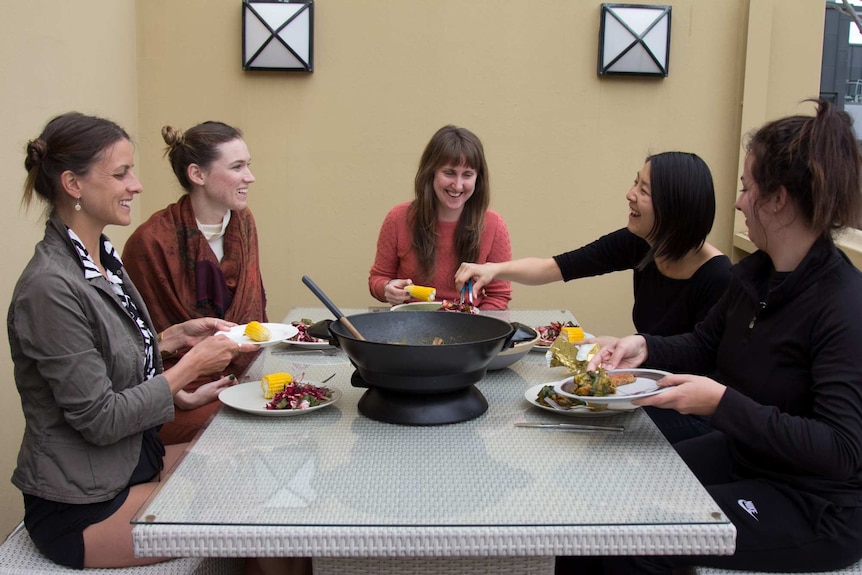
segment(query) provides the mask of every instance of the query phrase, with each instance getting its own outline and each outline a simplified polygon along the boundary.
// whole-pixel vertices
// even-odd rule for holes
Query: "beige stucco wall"
[[[741,133],[766,119],[797,110],[797,101],[817,94],[823,15],[822,0],[778,0],[666,1],[673,6],[670,76],[664,79],[597,78],[596,60],[599,2],[485,0],[418,2],[398,0],[320,0],[315,6],[315,70],[313,74],[245,73],[240,68],[240,0],[79,0],[71,4],[41,0],[9,5],[0,24],[0,100],[2,167],[11,175],[2,216],[9,248],[4,261],[9,272],[0,279],[0,302],[8,302],[15,280],[41,234],[36,210],[27,215],[18,212],[24,146],[54,114],[74,108],[115,118],[136,138],[138,171],[146,192],[136,200],[136,216],[148,214],[173,200],[180,193],[161,151],[160,127],[167,122],[182,128],[207,119],[219,119],[243,128],[253,157],[254,183],[250,205],[258,220],[270,318],[281,319],[290,306],[317,303],[299,279],[308,273],[343,307],[373,306],[366,284],[380,222],[392,204],[410,199],[418,157],[431,134],[446,122],[469,127],[484,140],[491,174],[493,208],[504,215],[511,231],[514,256],[551,255],[574,248],[626,223],[625,192],[647,153],[676,149],[698,152],[714,170],[720,209],[711,240],[725,251],[730,250]],[[630,332],[631,286],[628,272],[566,284],[515,288],[513,308],[556,307],[571,309],[590,332],[621,334]],[[20,494],[8,483],[23,425],[8,354],[0,355],[0,429],[5,440],[0,446],[0,535],[21,518]],[[110,228],[107,232],[120,247],[129,230]]]
[[[111,117],[132,133],[137,133],[137,83],[135,29],[135,4],[133,0],[77,0],[73,2],[59,2],[52,0],[34,0],[22,3],[4,2],[0,28],[0,172],[6,175],[3,195],[0,199],[0,223],[5,243],[2,260],[4,271],[0,276],[0,303],[4,319],[15,281],[32,254],[34,245],[43,235],[41,205],[36,204],[27,212],[20,208],[21,194],[26,173],[23,166],[24,150],[28,140],[36,138],[47,121],[55,115],[71,110]],[[23,429],[23,417],[13,378],[6,329],[0,335],[0,501],[0,537],[4,537],[24,516],[20,492],[9,483]],[[113,229],[108,232],[121,244],[128,235],[125,230]]]

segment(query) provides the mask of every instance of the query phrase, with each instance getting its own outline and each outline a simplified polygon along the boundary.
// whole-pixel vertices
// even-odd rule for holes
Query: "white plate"
[[[220,333],[238,343],[245,344],[256,344],[262,347],[270,346],[286,340],[298,334],[298,329],[290,324],[272,323],[263,323],[264,326],[269,329],[271,333],[271,337],[268,341],[262,342],[255,342],[244,334],[247,324],[240,325],[232,327],[229,331]]]
[[[410,302],[407,303],[395,305],[390,308],[390,311],[438,311],[442,306],[442,302]]]
[[[555,409],[551,407],[538,403],[537,398],[539,391],[548,384],[539,384],[526,390],[524,396],[527,401],[538,408],[560,415],[577,417],[598,418],[612,416],[630,412],[638,409],[638,406],[628,405],[609,405],[607,409],[596,411],[585,405],[574,406],[564,411]]]
[[[654,389],[657,381],[670,374],[666,371],[646,369],[619,369],[607,371],[609,374],[621,372],[633,373],[637,379],[634,383],[621,385],[616,388],[615,394],[604,396],[579,396],[567,392],[562,389],[565,384],[573,381],[571,377],[554,384],[555,391],[565,396],[593,403],[610,404],[626,404],[631,405],[630,400],[644,398],[664,392],[671,388],[662,388],[642,393],[637,392]]]
[[[292,346],[295,346],[299,348],[312,349],[325,349],[331,347],[329,341],[325,339],[317,339],[314,341],[297,341],[289,340],[284,342]],[[315,323],[310,324],[302,324],[306,326],[306,328]]]
[[[297,409],[269,410],[265,407],[268,402],[263,396],[259,382],[255,381],[232,386],[223,390],[219,393],[219,400],[226,405],[241,411],[258,415],[277,417],[300,415],[315,411],[331,405],[340,399],[342,394],[339,390],[332,388],[332,397],[330,401],[302,410]],[[303,382],[320,386],[324,386],[315,382]]]
[[[321,349],[327,349],[333,346],[326,340],[321,340],[319,341],[308,342],[300,341],[285,341],[285,343],[298,348],[303,348],[312,350]]]
[[[539,338],[531,351],[536,351],[545,352],[551,347],[552,343],[545,343]],[[585,332],[584,337],[587,338],[592,338],[596,336]],[[536,330],[535,326],[533,329]]]

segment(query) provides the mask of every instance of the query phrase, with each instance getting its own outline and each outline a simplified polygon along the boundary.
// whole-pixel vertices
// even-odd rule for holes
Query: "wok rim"
[[[365,345],[386,346],[395,346],[399,349],[451,348],[465,346],[471,346],[484,343],[494,342],[500,339],[509,340],[518,329],[511,323],[497,318],[475,314],[462,314],[471,317],[481,318],[480,321],[500,324],[508,327],[508,333],[482,339],[478,339],[467,342],[455,342],[442,345],[426,344],[418,344],[381,342],[367,339],[361,340],[352,335],[339,320],[333,320],[328,328],[336,340],[342,338]],[[352,322],[353,318],[378,315],[386,312],[368,312],[360,314],[355,314],[345,317]],[[443,312],[437,310],[433,311],[414,311],[410,314],[439,314],[444,313],[451,314],[460,312]],[[333,325],[337,325],[346,330],[344,334],[333,332]]]

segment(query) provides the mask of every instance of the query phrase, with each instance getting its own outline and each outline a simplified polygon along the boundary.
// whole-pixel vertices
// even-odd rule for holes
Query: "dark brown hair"
[[[24,186],[23,205],[29,206],[33,198],[34,190],[51,208],[55,207],[61,192],[60,175],[67,170],[79,175],[85,175],[93,165],[99,161],[107,148],[122,139],[131,140],[124,129],[112,121],[98,117],[85,115],[77,112],[70,112],[58,116],[49,121],[39,137],[27,143],[24,165],[28,173]]]
[[[242,137],[242,132],[238,129],[218,121],[208,121],[197,125],[183,132],[169,125],[164,126],[161,131],[162,136],[167,146],[165,154],[169,159],[172,169],[180,184],[187,191],[191,191],[191,183],[188,177],[188,165],[197,164],[201,169],[205,169],[220,156],[217,149],[219,145]]]
[[[437,131],[426,146],[421,158],[415,180],[415,198],[407,212],[413,226],[413,245],[424,281],[430,280],[434,273],[436,254],[436,231],[438,204],[433,187],[434,176],[438,169],[447,165],[459,166],[465,165],[476,171],[477,175],[473,194],[466,202],[456,228],[455,248],[459,261],[475,261],[478,256],[485,214],[490,203],[490,193],[488,169],[482,144],[477,136],[465,128],[447,125]]]
[[[831,239],[834,232],[842,228],[859,226],[862,213],[862,200],[860,184],[860,172],[862,160],[849,115],[837,109],[826,101],[817,101],[817,109],[815,117],[796,115],[769,122],[751,134],[746,145],[746,151],[752,158],[752,176],[758,187],[758,201],[771,199],[784,187],[808,225],[822,237]]]

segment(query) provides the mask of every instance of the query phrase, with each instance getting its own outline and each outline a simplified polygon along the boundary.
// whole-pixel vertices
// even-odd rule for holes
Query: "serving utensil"
[[[365,338],[344,315],[340,310],[323,292],[316,284],[316,283],[307,276],[303,276],[302,281],[334,315],[351,333],[354,337],[365,342]]]
[[[472,279],[468,279],[466,283],[462,285],[460,296],[460,304],[462,307],[465,302],[465,296],[469,293],[469,304],[473,306],[473,293],[472,291],[473,283]]]
[[[564,423],[541,423],[517,422],[513,425],[520,427],[542,428],[575,431],[600,432],[612,432],[623,433],[625,428],[622,426],[602,426],[582,424]]]

